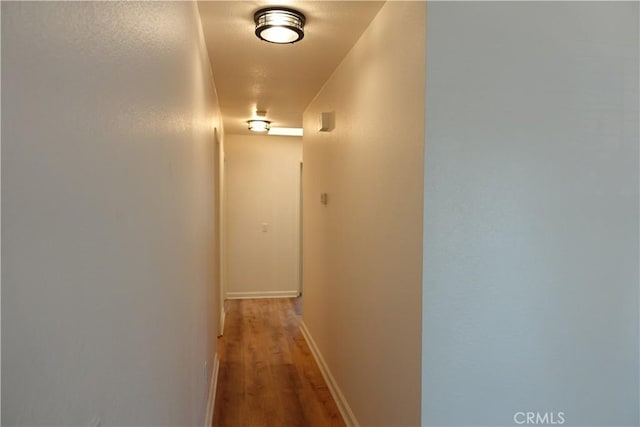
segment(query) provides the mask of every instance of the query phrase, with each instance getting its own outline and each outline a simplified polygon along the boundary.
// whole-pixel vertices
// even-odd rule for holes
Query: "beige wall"
[[[225,291],[227,298],[295,295],[299,288],[299,257],[300,163],[302,159],[302,141],[300,137],[236,135],[228,135],[225,141],[226,241],[226,260]],[[263,224],[267,224],[267,230],[263,232]]]
[[[220,126],[215,92],[195,3],[102,2],[2,3],[2,425],[88,425],[98,417],[104,425],[202,425],[216,347],[218,286],[213,261],[215,254],[215,178],[213,126]]]
[[[304,296],[304,322],[360,425],[418,425],[420,420],[421,284],[424,117],[425,37],[425,4],[418,2],[390,2],[384,6],[358,42],[336,70],[304,114]],[[318,115],[328,111],[335,111],[335,129],[327,134],[317,132]],[[322,205],[319,200],[322,192],[328,193],[328,205]]]

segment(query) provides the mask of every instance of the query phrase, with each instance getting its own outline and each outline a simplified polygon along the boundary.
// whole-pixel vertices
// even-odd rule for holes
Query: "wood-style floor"
[[[213,426],[313,426],[324,427],[345,425],[319,369],[299,329],[301,309],[301,300],[297,298],[279,299],[229,300],[225,302],[226,316],[224,335],[219,340],[220,367],[214,413]]]

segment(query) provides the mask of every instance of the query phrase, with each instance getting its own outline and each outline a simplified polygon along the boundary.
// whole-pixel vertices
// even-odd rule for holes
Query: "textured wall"
[[[214,190],[215,178],[213,126],[219,126],[216,97],[195,3],[187,2],[2,2],[2,425],[88,425],[96,416],[105,425],[202,425],[216,345],[218,284],[213,266],[215,234]]]
[[[226,203],[226,268],[225,294],[230,297],[278,296],[287,293],[291,296],[299,291],[299,261],[300,164],[302,157],[302,142],[300,137],[228,135],[226,139],[225,165]],[[262,225],[267,223],[265,231]]]
[[[387,2],[305,112],[303,146],[304,172],[304,244],[303,257],[304,321],[359,423],[364,426],[417,425],[420,421],[420,358],[423,161],[424,131],[425,4],[420,2]],[[321,134],[317,129],[319,114],[335,112],[335,130]],[[320,204],[320,193],[328,193],[328,205]]]
[[[564,425],[638,425],[638,222],[638,51],[638,2],[518,2],[434,3],[428,5],[424,232],[423,375],[423,425],[515,425],[525,419],[516,412],[552,413],[557,424],[563,411]]]

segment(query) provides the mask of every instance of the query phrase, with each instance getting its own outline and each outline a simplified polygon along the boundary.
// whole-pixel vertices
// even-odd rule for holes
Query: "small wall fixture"
[[[271,122],[266,120],[258,119],[247,120],[248,125],[248,129],[255,132],[265,132],[269,131]]]
[[[318,124],[318,131],[323,132],[329,132],[333,130],[335,126],[335,112],[322,112],[319,117]]]
[[[262,40],[273,43],[281,44],[294,43],[303,39],[304,35],[305,16],[302,13],[292,9],[280,7],[269,7],[257,11],[254,15],[255,26],[255,35]]]

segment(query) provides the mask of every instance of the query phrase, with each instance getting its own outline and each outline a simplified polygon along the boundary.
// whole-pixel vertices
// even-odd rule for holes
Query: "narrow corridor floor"
[[[320,371],[299,328],[301,317],[301,300],[297,298],[280,299],[229,300],[225,302],[226,316],[224,335],[219,340],[220,369],[216,397],[213,425],[218,427],[253,426],[313,426],[324,427],[345,425]]]

